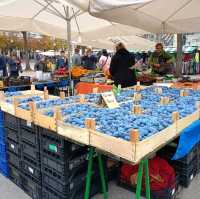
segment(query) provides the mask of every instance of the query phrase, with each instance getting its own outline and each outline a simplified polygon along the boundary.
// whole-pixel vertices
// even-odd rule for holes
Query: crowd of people
[[[128,51],[123,43],[118,43],[115,50],[115,54],[109,54],[106,49],[103,49],[98,55],[93,53],[93,51],[88,47],[85,52],[81,57],[80,53],[80,49],[76,48],[74,53],[71,58],[72,66],[81,66],[89,70],[96,70],[97,68],[103,72],[107,76],[113,79],[115,84],[124,87],[133,86],[136,82],[136,69],[143,70],[143,67],[151,68],[153,73],[162,76],[173,72],[173,63],[174,61],[171,55],[164,51],[163,46],[161,43],[156,44],[154,52],[150,55],[147,53],[137,53],[135,54]],[[41,56],[38,53],[36,56],[35,71],[53,72],[60,68],[64,68],[68,69],[69,65],[69,61],[65,53],[65,51],[61,51],[59,56],[53,57]],[[22,69],[20,60],[15,53],[12,53],[10,57],[6,56],[0,56],[0,76],[6,76],[17,77]]]
[[[11,53],[11,55],[10,56],[6,55],[1,55],[0,58],[0,77],[10,76],[11,77],[17,77],[19,76],[19,72],[22,71],[21,60],[18,58],[16,53]]]

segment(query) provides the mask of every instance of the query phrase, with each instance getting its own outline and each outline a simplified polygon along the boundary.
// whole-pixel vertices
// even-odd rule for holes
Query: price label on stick
[[[112,109],[113,108],[118,108],[119,106],[118,102],[117,102],[113,92],[104,92],[106,93],[102,93],[102,97],[107,106],[107,107]]]

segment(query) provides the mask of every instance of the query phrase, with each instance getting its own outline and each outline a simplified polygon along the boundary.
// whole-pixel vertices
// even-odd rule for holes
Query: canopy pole
[[[182,70],[182,56],[183,40],[183,35],[181,34],[177,34],[177,51],[176,66],[176,76],[179,77],[181,76]]]
[[[22,32],[23,35],[24,43],[25,57],[24,57],[25,59],[26,69],[24,69],[28,71],[31,70],[29,61],[28,48],[28,47],[27,32],[25,31]]]
[[[72,79],[71,74],[71,53],[72,49],[71,40],[71,24],[70,15],[69,6],[66,6],[65,13],[66,13],[67,29],[67,36],[68,52],[68,56],[69,72],[69,77],[71,83],[71,77]]]

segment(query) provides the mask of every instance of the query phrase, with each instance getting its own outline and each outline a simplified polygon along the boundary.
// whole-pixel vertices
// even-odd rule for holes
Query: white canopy
[[[115,24],[115,26],[109,22],[105,20],[99,19],[92,16],[87,12],[81,11],[79,7],[73,6],[70,2],[63,0],[61,2],[57,0],[9,0],[7,4],[5,0],[0,5],[0,30],[11,31],[24,31],[35,32],[64,39],[68,38],[67,37],[67,25],[66,21],[71,19],[71,26],[72,38],[76,38],[79,34],[90,33],[90,37],[93,39],[98,39],[98,37],[106,32],[107,36],[118,36],[123,33],[124,35],[141,34],[146,32],[135,28],[131,28],[126,26],[120,25],[119,26]],[[71,18],[67,19],[67,5],[69,5],[69,15]],[[102,34],[98,31],[102,30]],[[96,29],[99,34],[96,34]]]
[[[153,50],[155,46],[155,42],[150,41],[140,37],[134,36],[123,36],[119,37],[110,37],[102,39],[94,40],[88,40],[82,41],[82,45],[83,44],[87,46],[96,46],[99,48],[104,48],[112,50],[114,49],[116,43],[123,42],[128,49],[134,49],[137,51],[146,51]]]
[[[86,9],[87,5],[92,15],[101,18],[115,22],[132,26],[152,32],[159,33],[165,32],[166,33],[175,33],[196,32],[200,32],[200,11],[199,13],[200,5],[200,0],[108,0],[94,0],[90,1],[88,0],[84,1],[78,0],[74,0],[77,4],[81,4],[82,7]]]

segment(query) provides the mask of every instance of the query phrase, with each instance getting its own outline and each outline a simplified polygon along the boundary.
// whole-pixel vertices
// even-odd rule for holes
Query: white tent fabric
[[[52,36],[65,39],[67,38],[66,9],[64,9],[63,4],[56,0],[10,0],[11,3],[3,5],[0,4],[0,30],[21,31],[28,31],[35,32]],[[74,37],[78,36],[80,32],[83,34],[87,32],[103,29],[105,33],[105,28],[109,28],[108,35],[111,36],[118,36],[116,31],[111,31],[112,24],[108,21],[96,18],[92,16],[87,12],[80,11],[80,8],[75,7],[70,4],[70,16],[76,15],[76,21],[73,16],[71,22],[71,26],[72,36]],[[119,25],[119,29],[123,30],[125,34],[141,34],[145,33],[145,31],[121,25]],[[98,35],[94,31],[93,39],[96,35],[96,39],[98,39]],[[65,1],[66,3],[69,1]]]
[[[92,1],[87,1],[88,5],[88,9],[90,10],[91,14],[97,17],[112,21],[118,23],[124,24],[132,26],[152,32],[159,33],[175,33],[196,32],[200,32],[200,14],[199,10],[200,6],[200,0],[146,0],[142,1],[132,0],[90,0]],[[85,2],[82,6],[86,8]],[[79,4],[81,1],[79,0]]]
[[[126,48],[130,49],[134,49],[137,51],[146,51],[153,50],[155,46],[155,42],[150,41],[142,38],[141,37],[133,36],[123,36],[119,37],[113,37],[95,40],[83,40],[82,43],[83,44],[87,46],[96,46],[99,48],[104,48],[112,50],[114,50],[115,44],[121,42],[122,42],[125,44]]]

